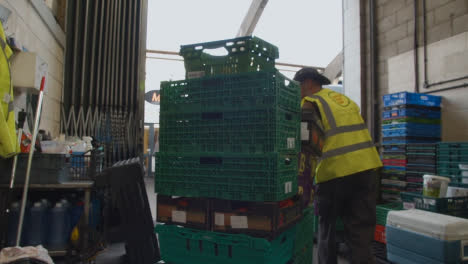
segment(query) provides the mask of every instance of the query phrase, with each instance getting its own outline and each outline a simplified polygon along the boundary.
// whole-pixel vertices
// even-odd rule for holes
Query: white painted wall
[[[429,82],[433,83],[468,75],[468,31],[443,40],[433,43],[428,46],[428,70]],[[455,90],[443,91],[433,94],[443,96],[443,105],[442,109],[443,119],[443,134],[442,136],[444,141],[468,141],[468,88],[460,88]],[[414,83],[413,50],[390,58],[388,60],[388,66],[389,76],[388,81],[389,93],[404,91],[415,91]],[[427,91],[423,86],[424,73],[423,70],[423,49],[419,48],[420,70],[419,74],[420,84],[420,91]],[[429,88],[435,90],[468,82],[464,80]]]
[[[47,92],[45,94],[40,128],[50,132],[54,136],[58,136],[60,129],[60,114],[63,85],[63,75],[64,51],[28,0],[0,0],[0,4],[13,11],[5,26],[6,35],[14,37],[19,47],[28,51],[35,52],[48,63]],[[15,94],[15,110],[18,111],[23,108],[26,108],[25,94]]]
[[[343,85],[345,88],[345,94],[359,105],[361,105],[361,58],[360,35],[360,17],[359,0],[343,0],[343,27],[344,41],[343,45],[344,49],[344,60],[343,81]]]

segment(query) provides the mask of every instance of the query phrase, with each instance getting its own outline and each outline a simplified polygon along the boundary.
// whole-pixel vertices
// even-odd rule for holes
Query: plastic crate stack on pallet
[[[438,175],[443,176],[447,176],[451,178],[451,185],[456,186],[468,188],[468,142],[443,142],[438,144],[437,167],[437,171]]]
[[[387,217],[390,211],[399,210],[403,209],[402,203],[398,202],[396,203],[392,203],[377,205],[376,210],[376,227],[374,235],[374,242],[372,246],[374,255],[376,258],[376,263],[388,263],[387,258],[386,246],[387,242],[386,235],[386,231]]]
[[[310,217],[302,218],[302,198],[298,194],[298,155],[301,147],[300,132],[301,117],[299,84],[285,77],[274,68],[279,49],[255,36],[235,39],[182,46],[180,53],[184,58],[187,80],[161,83],[160,140],[160,151],[156,157],[155,189],[158,194],[158,222],[165,223],[156,226],[155,230],[159,235],[162,259],[167,263],[177,264],[194,263],[264,263],[285,264],[289,262],[308,264],[312,261],[298,261],[304,257],[302,253],[312,254],[304,248],[311,246],[309,242],[298,245],[296,233],[300,231],[305,222],[310,221]],[[214,56],[207,54],[208,49],[222,48],[228,51],[228,56]]]
[[[403,205],[399,202],[395,202],[397,203],[392,203],[377,205],[376,210],[376,214],[377,218],[375,234],[374,235],[374,240],[377,242],[381,243],[386,244],[385,229],[385,228],[387,221],[387,217],[389,212],[395,210],[403,210]]]
[[[423,94],[404,92],[383,96],[384,106],[382,126],[382,135],[383,151],[382,155],[384,166],[382,182],[382,198],[386,201],[395,201],[400,200],[400,192],[405,191],[408,187],[408,172],[420,171],[420,164],[410,163],[408,159],[410,156],[412,161],[415,153],[408,154],[407,145],[417,143],[434,143],[440,141],[441,133],[441,97]],[[409,183],[410,188],[414,188],[415,184]]]

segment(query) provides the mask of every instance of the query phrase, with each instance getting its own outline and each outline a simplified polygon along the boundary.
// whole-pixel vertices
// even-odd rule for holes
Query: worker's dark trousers
[[[352,264],[358,264],[362,263],[371,264],[375,263],[371,248],[371,244],[374,236],[376,221],[377,171],[373,170],[363,172],[356,174],[318,184],[317,188],[316,199],[319,216],[318,255],[319,264],[333,264],[337,263],[336,231],[336,222],[338,217],[342,218],[345,228],[345,241],[350,250],[350,260]]]

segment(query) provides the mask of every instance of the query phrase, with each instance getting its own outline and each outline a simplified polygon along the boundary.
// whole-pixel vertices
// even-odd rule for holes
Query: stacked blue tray
[[[383,144],[397,144],[420,143],[431,143],[440,141],[441,135],[441,96],[436,96],[423,94],[404,92],[392,94],[383,96],[384,106],[382,128],[382,132]]]
[[[421,149],[415,150],[416,149],[408,150],[409,145],[411,149],[412,144],[428,144],[440,141],[441,135],[441,97],[430,95],[405,92],[383,95],[384,108],[382,114],[382,142],[383,146],[382,157],[384,165],[381,187],[382,198],[386,201],[400,201],[400,191],[419,191],[422,186],[421,181],[423,173],[436,173],[435,158],[432,156],[432,163],[428,162],[424,163],[425,154],[420,153]],[[428,147],[434,156],[437,150]],[[427,158],[431,161],[431,156]]]

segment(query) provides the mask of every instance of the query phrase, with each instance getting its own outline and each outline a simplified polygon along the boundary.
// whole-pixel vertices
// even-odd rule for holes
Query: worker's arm
[[[320,120],[322,120],[317,104],[313,102],[305,101],[302,107],[302,121],[313,120],[317,120],[317,118]]]

